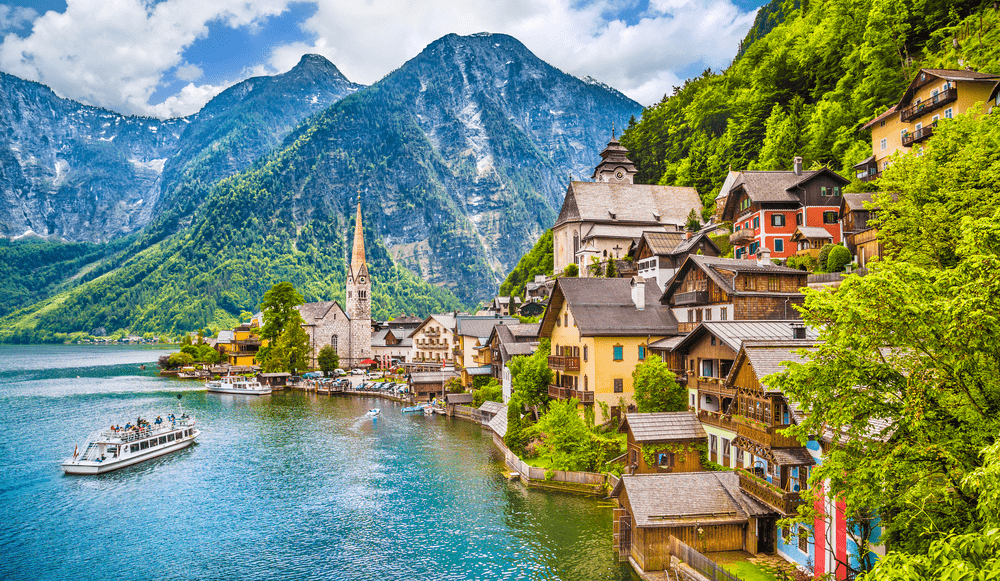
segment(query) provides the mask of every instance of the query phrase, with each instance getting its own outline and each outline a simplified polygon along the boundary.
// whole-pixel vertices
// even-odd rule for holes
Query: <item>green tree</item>
[[[849,250],[844,245],[835,245],[830,251],[827,258],[826,271],[831,273],[842,272],[846,265],[850,264],[852,260],[852,256]]]
[[[579,274],[579,268],[575,263],[571,263],[565,267],[563,272],[563,276],[570,277],[577,277]]]
[[[693,232],[697,232],[701,227],[701,216],[696,210],[692,208],[687,217],[686,225],[686,229]]]
[[[320,350],[317,357],[317,362],[325,377],[329,377],[333,371],[339,367],[339,356],[334,348],[330,345],[325,345]]]
[[[258,351],[257,359],[265,371],[272,372],[287,370],[293,372],[307,367],[309,359],[308,336],[302,328],[304,322],[296,307],[304,302],[302,297],[290,282],[279,282],[264,294],[260,307],[263,314],[263,324],[259,333],[261,340],[269,342]]]
[[[519,356],[512,358],[508,365],[511,373],[512,390],[521,404],[530,408],[535,408],[543,406],[549,401],[548,389],[554,374],[548,366],[548,358],[550,351],[550,343],[548,339],[542,339],[536,352],[530,356]]]
[[[618,276],[616,265],[616,260],[613,258],[609,258],[607,261],[605,276],[609,278],[614,278]]]
[[[661,412],[684,411],[688,409],[687,390],[676,382],[676,376],[658,356],[647,356],[645,360],[635,367],[632,374],[634,389],[634,396],[638,412],[644,413],[651,412]]]
[[[191,366],[194,362],[194,357],[190,354],[185,352],[173,353],[169,358],[169,363],[173,368]]]
[[[473,406],[477,408],[487,401],[502,402],[502,385],[494,378],[490,377],[489,382],[475,390],[474,395]]]
[[[592,277],[600,277],[604,275],[604,265],[597,256],[590,256],[590,264],[588,268]]]
[[[817,271],[821,272],[825,272],[828,262],[828,258],[831,251],[835,245],[827,243],[821,248],[817,257],[817,262],[818,264]]]
[[[557,470],[584,471],[590,469],[590,431],[578,410],[579,401],[572,398],[567,400],[554,400],[549,406],[547,411],[534,425],[527,429],[529,437],[538,438],[543,442],[544,452],[539,452],[550,460],[551,468]]]

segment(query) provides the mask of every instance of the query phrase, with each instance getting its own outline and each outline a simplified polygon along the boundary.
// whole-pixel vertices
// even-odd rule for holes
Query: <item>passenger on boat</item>
[[[157,416],[157,417],[154,423],[156,424],[154,425],[161,425],[162,423],[162,418],[159,416]]]

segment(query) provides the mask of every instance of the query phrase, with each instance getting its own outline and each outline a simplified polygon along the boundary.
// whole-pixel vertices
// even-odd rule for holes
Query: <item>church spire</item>
[[[361,204],[359,195],[357,210],[353,249],[350,268],[356,277],[361,271],[366,262],[364,243],[364,238],[362,224]]]

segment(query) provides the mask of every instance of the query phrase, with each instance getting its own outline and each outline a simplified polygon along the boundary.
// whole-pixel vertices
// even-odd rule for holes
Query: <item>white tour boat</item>
[[[200,433],[193,418],[183,414],[180,418],[169,419],[158,424],[145,424],[141,427],[131,427],[127,429],[110,429],[96,432],[90,435],[83,447],[77,446],[72,457],[65,460],[61,466],[66,474],[81,475],[102,474],[157,457],[182,449],[192,444]]]
[[[261,385],[256,378],[248,378],[236,375],[222,376],[218,381],[210,381],[206,383],[206,387],[209,392],[237,394],[260,395],[272,394],[272,388],[268,385]]]

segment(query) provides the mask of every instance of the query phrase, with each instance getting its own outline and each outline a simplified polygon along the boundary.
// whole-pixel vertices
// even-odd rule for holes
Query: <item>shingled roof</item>
[[[562,304],[567,303],[575,323],[583,336],[625,336],[674,335],[677,331],[677,322],[671,310],[658,303],[659,292],[654,280],[645,284],[645,309],[638,310],[632,300],[632,279],[620,278],[578,278],[568,277],[558,279],[550,301],[550,305],[541,323],[540,336],[550,336]]]
[[[482,316],[465,316],[459,315],[456,320],[456,326],[455,330],[457,335],[481,338],[485,338],[489,337],[495,327],[499,325],[518,324],[520,320],[510,317]]]
[[[737,212],[737,204],[740,197],[732,194],[742,189],[754,203],[787,204],[797,204],[801,203],[798,190],[808,182],[821,175],[828,175],[844,184],[850,183],[847,179],[825,167],[818,170],[807,170],[797,174],[795,171],[743,171],[735,181],[726,199],[726,203],[721,216],[723,220],[733,220]]]
[[[326,301],[322,302],[308,303],[297,306],[297,309],[306,325],[314,325],[317,320],[321,320],[325,318],[332,308],[336,307],[343,313],[343,310],[336,301]],[[344,315],[346,318],[346,313]]]
[[[505,437],[507,429],[507,405],[502,405],[495,413],[494,417],[490,421],[488,425],[492,430],[496,434],[501,438]],[[481,405],[480,409],[483,409]]]
[[[564,202],[554,228],[568,222],[595,222],[607,224],[647,224],[653,226],[668,224],[682,225],[686,223],[687,217],[692,209],[700,210],[703,205],[695,188],[638,184],[574,181],[569,184]]]
[[[802,320],[743,320],[741,321],[708,321],[700,323],[693,331],[674,344],[673,350],[681,350],[689,348],[701,337],[709,333],[715,336],[725,345],[738,353],[744,341],[773,340],[777,341],[793,339],[792,332],[792,324],[802,326]],[[818,338],[818,331],[810,327],[805,327],[807,339],[814,340]],[[650,347],[659,346],[651,343]]]
[[[739,487],[739,476],[733,471],[624,475],[609,496],[616,498],[624,491],[627,495],[635,527],[678,527],[702,524],[716,524],[746,522],[750,516],[764,516],[775,512],[757,502],[741,491]]]
[[[700,255],[688,255],[673,277],[665,285],[665,290],[660,299],[661,304],[667,304],[672,295],[680,285],[690,268],[700,268],[725,292],[732,295],[783,296],[797,296],[801,293],[793,293],[769,291],[747,291],[736,289],[732,286],[734,273],[751,273],[785,275],[794,275],[802,279],[802,286],[806,286],[807,273],[796,269],[770,264],[761,265],[752,260],[715,257]]]
[[[768,375],[786,370],[785,362],[803,363],[807,360],[796,351],[803,349],[809,349],[815,346],[817,340],[811,339],[798,340],[791,339],[778,341],[753,341],[747,340],[743,342],[742,351],[760,381]],[[768,386],[762,383],[762,387],[769,392]]]
[[[697,415],[693,412],[662,412],[660,413],[626,413],[618,431],[622,433],[631,432],[635,441],[641,443],[665,442],[683,440],[706,439],[707,435]]]

